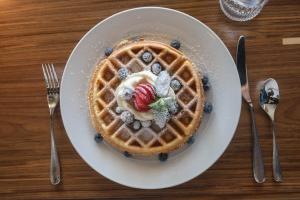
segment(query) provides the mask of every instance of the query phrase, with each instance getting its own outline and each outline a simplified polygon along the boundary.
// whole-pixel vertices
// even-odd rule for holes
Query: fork
[[[51,145],[51,152],[50,173],[50,180],[53,185],[56,185],[60,183],[60,164],[57,151],[54,133],[54,114],[53,116],[56,107],[59,101],[59,93],[60,85],[53,64],[42,64],[42,68],[45,81],[47,90],[47,98],[50,114],[50,123]]]

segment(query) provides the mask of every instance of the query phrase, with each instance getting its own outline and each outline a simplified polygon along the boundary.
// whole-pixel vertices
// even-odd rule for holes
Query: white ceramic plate
[[[144,7],[124,11],[116,14],[99,23],[84,36],[73,50],[66,65],[61,84],[61,112],[64,125],[69,138],[74,147],[83,159],[95,170],[112,181],[131,187],[149,189],[165,188],[183,183],[199,175],[209,168],[223,153],[233,137],[239,118],[241,103],[240,83],[234,62],[227,48],[216,34],[205,25],[193,17],[178,11],[164,8],[152,7]],[[185,52],[201,70],[209,76],[211,84],[211,90],[207,93],[208,101],[212,102],[214,109],[212,113],[205,116],[194,144],[190,147],[176,155],[169,158],[167,162],[132,159],[126,158],[121,154],[102,144],[97,144],[94,140],[95,131],[91,125],[88,112],[87,101],[87,93],[88,81],[92,71],[98,61],[102,58],[105,48],[112,46],[122,39],[143,34],[146,37],[167,42],[175,38],[181,41],[182,45],[181,50]]]

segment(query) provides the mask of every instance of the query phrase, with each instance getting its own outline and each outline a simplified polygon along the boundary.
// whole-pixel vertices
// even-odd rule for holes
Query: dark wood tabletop
[[[0,199],[162,199],[289,199],[300,200],[300,65],[300,2],[293,0],[271,0],[265,7],[260,15],[252,21],[243,23],[230,21],[221,13],[218,0],[161,0],[128,0],[124,1],[104,0],[67,0],[63,1],[31,0],[0,0]],[[221,158],[209,169],[201,175],[186,183],[169,189],[151,190],[132,189],[113,182],[100,175],[88,166],[75,151],[66,135],[59,113],[57,113],[56,135],[62,168],[63,183],[55,187],[50,184],[49,177],[50,147],[49,116],[44,83],[40,64],[50,62],[55,63],[60,75],[72,50],[83,35],[93,26],[110,15],[123,10],[141,6],[159,6],[177,9],[197,18],[210,27],[224,42],[235,58],[237,38],[242,34],[247,37],[247,58],[250,87],[257,114],[258,129],[265,162],[266,180],[265,184],[256,184],[252,177],[250,117],[247,106],[243,103],[239,124],[233,140]],[[270,77],[276,78],[280,87],[281,99],[277,112],[277,135],[284,180],[281,184],[272,181],[272,137],[270,123],[267,117],[258,106],[258,94],[256,89],[258,82]]]

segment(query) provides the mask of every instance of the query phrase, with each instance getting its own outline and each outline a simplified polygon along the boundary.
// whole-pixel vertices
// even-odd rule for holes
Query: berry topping
[[[151,66],[151,71],[156,75],[157,75],[161,72],[162,68],[160,64],[160,63],[157,62],[155,63]]]
[[[146,120],[148,121],[141,121],[141,123],[142,127],[146,128],[150,127],[152,123],[151,120]]]
[[[127,87],[123,89],[120,94],[122,98],[126,99],[124,100],[128,100],[132,99],[133,95],[133,90],[129,88],[128,89]]]
[[[204,107],[204,112],[207,113],[211,113],[213,109],[213,108],[212,104],[208,102],[205,102]]]
[[[129,152],[125,151],[124,150],[123,155],[126,157],[131,157],[132,156]]]
[[[153,57],[151,53],[147,51],[143,53],[142,56],[142,60],[146,63],[150,63],[152,61]]]
[[[195,138],[196,137],[192,136],[187,140],[187,144],[191,145],[192,144],[194,143],[195,139]]]
[[[166,153],[160,153],[158,156],[159,160],[162,162],[166,161],[168,158],[168,154]]]
[[[179,49],[181,45],[179,41],[177,40],[172,40],[170,45],[174,48],[177,49]]]
[[[97,133],[94,137],[94,139],[97,143],[101,143],[99,142],[103,141],[103,138],[101,134]]]
[[[133,129],[137,130],[140,129],[141,125],[140,121],[136,120],[137,121],[134,121],[133,125]]]
[[[203,87],[204,91],[208,91],[210,88],[210,84],[208,82],[205,86],[204,84]]]
[[[169,109],[170,114],[174,115],[179,112],[178,111],[178,109],[179,111],[178,106],[177,102],[176,102],[172,105],[170,105],[168,109]]]
[[[118,72],[119,78],[122,80],[126,79],[126,78],[129,74],[129,72],[127,68],[123,67],[119,69]]]
[[[133,122],[134,121],[134,117],[133,114],[128,111],[123,111],[120,117],[122,121],[126,124],[129,124]]]
[[[182,85],[181,84],[177,79],[173,79],[170,84],[171,87],[174,91],[178,91],[180,89]]]
[[[107,48],[106,47],[104,54],[105,52],[105,56],[107,56],[107,57],[112,54],[113,50],[113,48],[109,48],[111,47]]]
[[[208,84],[209,80],[207,76],[203,76],[202,81],[203,85],[204,85]]]
[[[202,80],[203,86],[204,91],[208,91],[210,89],[210,85],[209,80],[207,76],[203,76]]]
[[[144,111],[144,112],[149,110],[149,104],[151,104],[155,99],[155,93],[154,89],[152,85],[147,83],[148,84],[140,84],[135,88],[134,93],[134,97],[133,102],[136,109],[136,110],[140,111]]]
[[[123,112],[123,109],[120,107],[116,107],[115,110],[116,113],[119,114]]]

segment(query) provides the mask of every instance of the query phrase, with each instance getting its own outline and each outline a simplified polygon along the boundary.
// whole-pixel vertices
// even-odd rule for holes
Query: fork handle
[[[58,155],[56,145],[54,134],[54,117],[53,112],[54,111],[50,112],[50,125],[51,143],[51,153],[50,170],[50,180],[53,185],[56,185],[60,183],[60,164]]]
[[[259,141],[258,131],[256,125],[256,120],[253,105],[252,103],[249,103],[251,116],[252,122],[252,126],[253,144],[253,172],[254,178],[257,183],[263,183],[265,180],[264,169],[264,165],[263,158]]]

